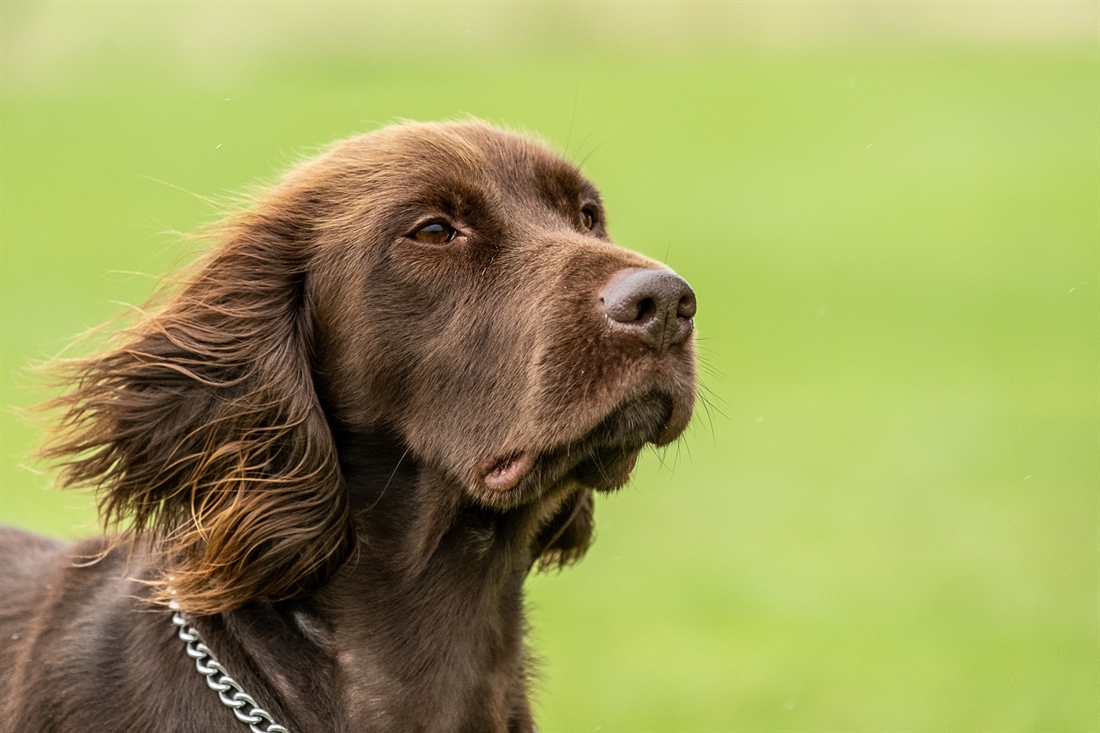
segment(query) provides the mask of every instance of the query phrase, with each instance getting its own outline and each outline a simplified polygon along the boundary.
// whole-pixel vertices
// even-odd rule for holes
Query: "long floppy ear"
[[[202,615],[228,610],[255,598],[286,599],[310,590],[341,565],[353,547],[354,537],[334,444],[314,388],[310,361],[311,327],[304,291],[309,230],[300,211],[297,220],[273,218],[262,209],[243,213],[222,227],[217,245],[162,309],[121,334],[122,344],[66,368],[73,390],[45,406],[60,410],[62,420],[39,455],[63,460],[61,478],[63,486],[95,486],[101,517],[108,528],[118,528],[129,519],[128,534],[146,538],[159,555],[162,575],[153,582],[157,602],[176,602],[185,610]]]
[[[540,549],[536,557],[537,569],[541,571],[564,567],[580,560],[588,549],[593,539],[594,523],[594,501],[592,491],[584,488],[562,504],[558,511],[540,532],[536,544]]]

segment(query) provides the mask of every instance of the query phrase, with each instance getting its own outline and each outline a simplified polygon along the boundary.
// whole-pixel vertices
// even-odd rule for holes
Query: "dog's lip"
[[[534,465],[535,459],[531,453],[524,452],[508,456],[494,461],[483,477],[483,481],[486,487],[497,492],[507,491],[515,487],[530,471]]]
[[[642,449],[648,444],[663,445],[682,430],[673,424],[675,410],[672,396],[660,390],[652,390],[641,395],[625,400],[580,438],[551,447],[528,448],[499,453],[480,464],[476,480],[482,490],[499,497],[521,495],[555,484],[569,476],[597,490],[613,490],[627,483]]]
[[[577,479],[583,475],[594,488],[608,490],[620,487],[627,482],[644,445],[605,444],[593,445],[582,451],[571,450],[566,447],[541,452],[531,451],[512,453],[485,463],[481,471],[481,485],[493,494],[503,496],[518,491],[525,492],[540,485],[557,481],[564,477],[576,473]]]

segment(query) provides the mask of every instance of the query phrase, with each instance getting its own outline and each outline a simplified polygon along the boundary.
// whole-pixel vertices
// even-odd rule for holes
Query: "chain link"
[[[217,693],[221,703],[230,708],[237,719],[243,723],[248,725],[251,733],[290,733],[287,728],[276,723],[268,712],[258,706],[255,700],[244,691],[239,683],[229,676],[225,669],[202,640],[198,633],[177,610],[173,613],[172,622],[178,629],[178,637],[186,644],[186,654],[195,661],[195,666],[198,672],[203,675],[208,686]],[[260,727],[265,721],[267,727]]]

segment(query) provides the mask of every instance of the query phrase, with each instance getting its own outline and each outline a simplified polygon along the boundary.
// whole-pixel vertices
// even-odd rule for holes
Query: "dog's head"
[[[332,202],[340,217],[319,235],[305,286],[316,330],[320,389],[338,418],[358,426],[389,428],[404,438],[416,456],[449,472],[477,500],[503,508],[527,501],[571,473],[593,488],[613,489],[625,482],[636,455],[645,443],[666,444],[682,432],[691,414],[694,394],[692,326],[696,300],[687,283],[658,263],[613,245],[608,235],[604,209],[596,188],[573,166],[532,141],[475,124],[398,126],[346,142],[294,175],[288,186],[306,207],[310,198]]]
[[[230,218],[219,231],[217,245],[161,312],[130,330],[123,344],[78,366],[79,387],[60,401],[67,414],[48,455],[82,454],[66,466],[67,482],[103,486],[102,507],[109,520],[132,516],[135,529],[157,529],[180,604],[198,611],[222,610],[254,597],[299,594],[339,564],[354,541],[332,430],[395,435],[417,461],[450,478],[450,490],[487,509],[504,512],[555,494],[572,496],[545,531],[543,553],[559,561],[575,558],[586,546],[592,490],[611,490],[624,484],[643,445],[670,443],[687,427],[695,395],[693,337],[694,295],[685,281],[661,264],[613,245],[599,193],[577,168],[531,140],[476,123],[399,125],[346,141],[294,171],[253,207]]]

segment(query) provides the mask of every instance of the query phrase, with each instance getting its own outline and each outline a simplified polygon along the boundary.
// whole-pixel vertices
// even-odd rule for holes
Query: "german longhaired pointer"
[[[685,281],[662,264],[613,245],[599,193],[577,168],[534,141],[475,122],[395,125],[336,144],[212,230],[213,247],[152,310],[90,358],[62,365],[69,390],[51,403],[57,422],[41,454],[59,464],[63,486],[94,487],[109,536],[69,545],[11,528],[0,534],[0,730],[4,733],[277,733],[496,733],[533,731],[522,585],[533,569],[565,566],[585,554],[593,532],[593,494],[624,486],[644,445],[668,445],[687,427],[695,400],[694,294]]]

